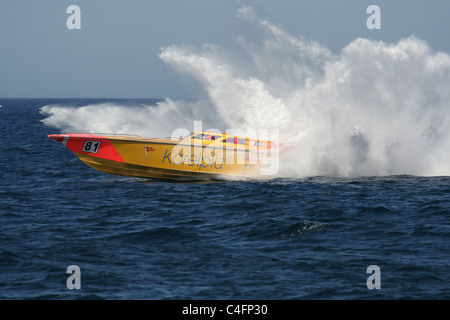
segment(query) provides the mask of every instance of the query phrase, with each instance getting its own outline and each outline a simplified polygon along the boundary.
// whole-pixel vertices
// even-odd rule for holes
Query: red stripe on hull
[[[111,160],[119,162],[125,162],[123,158],[115,148],[113,144],[106,138],[98,135],[92,134],[59,134],[57,135],[48,135],[48,137],[52,139],[60,142],[65,144],[72,152],[76,152],[81,153],[95,157]],[[88,152],[83,151],[83,147],[86,141],[99,142],[101,143],[99,148],[96,153]]]

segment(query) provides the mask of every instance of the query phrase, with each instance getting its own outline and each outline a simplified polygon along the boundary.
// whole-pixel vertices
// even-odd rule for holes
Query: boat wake
[[[96,104],[77,107],[50,105],[42,107],[44,124],[65,132],[107,132],[132,133],[144,136],[169,136],[177,127],[192,130],[194,121],[202,121],[203,129],[216,128],[223,131],[229,128],[246,130],[278,129],[281,141],[291,148],[281,156],[279,175],[283,177],[297,177],[326,175],[343,177],[397,175],[450,175],[450,90],[450,55],[440,52],[433,52],[425,42],[413,36],[392,44],[364,39],[355,39],[338,53],[331,52],[326,46],[290,34],[267,19],[261,19],[251,7],[241,6],[237,13],[237,18],[256,30],[254,38],[236,37],[234,48],[224,48],[208,43],[197,49],[175,44],[161,49],[160,58],[170,67],[193,78],[200,83],[204,91],[201,99],[187,101],[166,99],[153,105],[126,106],[118,104]]]

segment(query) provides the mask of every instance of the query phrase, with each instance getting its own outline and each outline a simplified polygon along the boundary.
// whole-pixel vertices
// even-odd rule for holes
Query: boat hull
[[[68,148],[82,161],[93,169],[110,174],[143,178],[164,179],[214,180],[232,177],[253,177],[257,175],[259,166],[256,151],[236,148],[225,148],[223,143],[205,145],[202,141],[193,143],[189,140],[156,139],[122,136],[107,136],[87,134],[59,134],[47,136],[62,143]]]
[[[118,175],[130,177],[158,179],[170,180],[174,179],[179,180],[179,179],[200,180],[220,180],[224,178],[224,176],[216,173],[200,172],[162,168],[145,165],[134,164],[99,158],[86,155],[82,153],[78,153],[74,152],[75,155],[88,166],[98,171],[114,175]]]

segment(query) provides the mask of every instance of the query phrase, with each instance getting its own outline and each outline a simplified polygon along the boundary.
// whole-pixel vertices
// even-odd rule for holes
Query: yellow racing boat
[[[271,141],[234,136],[223,133],[201,132],[193,132],[187,136],[176,139],[172,138],[145,138],[135,135],[101,134],[84,134],[76,133],[48,135],[48,138],[61,142],[68,148],[82,161],[89,166],[99,171],[111,174],[134,177],[158,179],[223,179],[227,177],[256,177],[260,175],[260,168],[270,156],[273,146]]]

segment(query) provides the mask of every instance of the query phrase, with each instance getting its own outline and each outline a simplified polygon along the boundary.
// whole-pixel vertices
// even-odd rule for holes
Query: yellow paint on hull
[[[132,177],[158,179],[192,179],[211,180],[220,179],[220,175],[205,172],[201,173],[197,172],[189,172],[182,170],[165,169],[161,168],[137,165],[133,164],[119,162],[106,159],[101,159],[80,153],[76,153],[74,152],[77,157],[90,167],[98,171],[110,174]]]
[[[136,137],[87,135],[79,134],[68,134],[66,135],[50,135],[49,137],[66,145],[84,163],[96,170],[110,174],[144,178],[167,179],[222,179],[228,176],[250,177],[257,176],[259,172],[259,147],[249,147],[248,140],[246,145],[235,145],[227,143],[223,135],[215,141],[207,141],[190,138],[184,140],[174,141],[170,139],[153,139]]]

